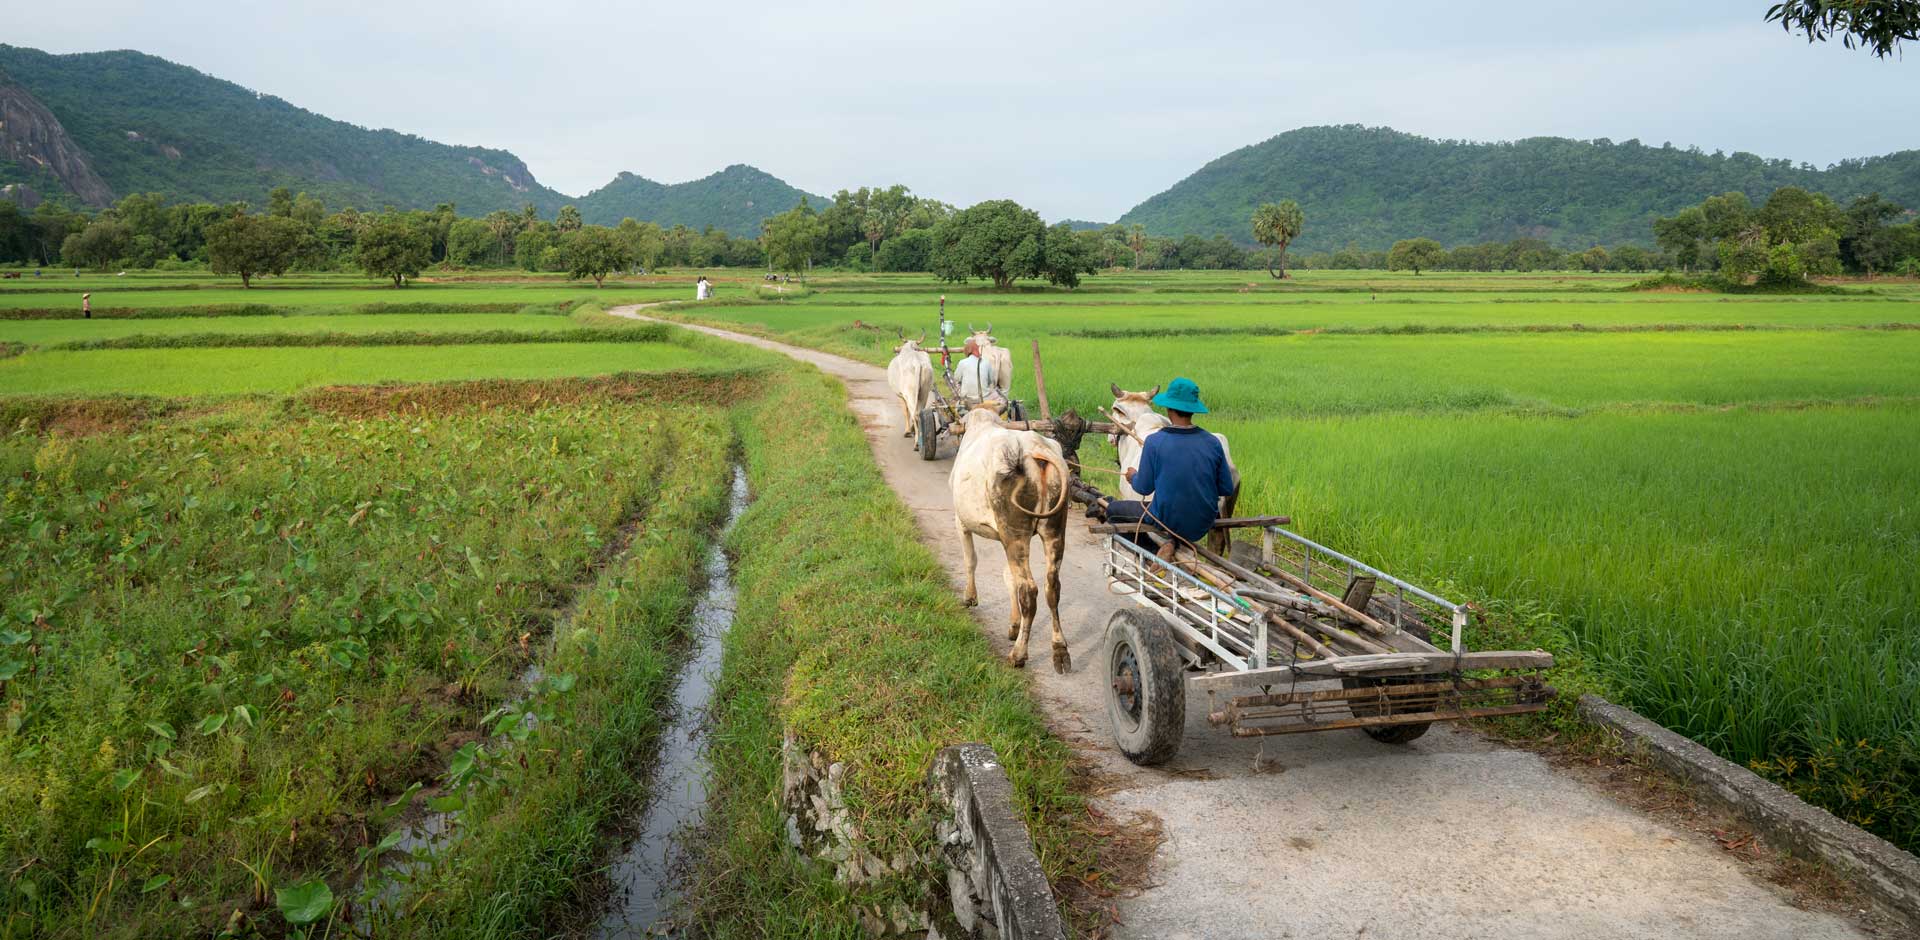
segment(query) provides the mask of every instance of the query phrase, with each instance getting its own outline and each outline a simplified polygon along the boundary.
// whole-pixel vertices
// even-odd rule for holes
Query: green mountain
[[[32,49],[0,45],[0,70],[54,118],[108,192],[68,184],[62,187],[90,205],[135,192],[159,192],[174,200],[265,204],[267,193],[277,185],[314,193],[331,206],[426,208],[451,200],[467,215],[531,204],[550,216],[566,198],[537,182],[522,161],[504,150],[446,145],[390,130],[371,130],[325,117],[163,59],[131,51],[54,55]],[[45,177],[31,159],[23,161],[0,155],[13,169],[0,168],[0,177]]]
[[[1402,237],[1428,236],[1448,245],[1534,236],[1564,248],[1623,243],[1651,244],[1651,221],[1715,194],[1738,190],[1759,201],[1780,185],[1797,185],[1844,200],[1873,191],[1910,208],[1920,208],[1920,150],[1846,161],[1825,169],[1741,153],[1729,155],[1639,143],[1542,137],[1502,143],[1440,141],[1383,128],[1349,125],[1300,128],[1227,154],[1121,216],[1121,224],[1141,223],[1154,235],[1223,235],[1250,243],[1249,218],[1258,203],[1293,198],[1305,209],[1306,226],[1293,248],[1304,252],[1353,245],[1383,249]]]
[[[606,185],[586,195],[577,204],[587,223],[614,225],[628,217],[669,227],[682,224],[699,231],[709,224],[739,238],[758,236],[763,219],[791,209],[804,198],[817,208],[824,209],[830,201],[795,188],[773,176],[750,166],[736,164],[703,178],[678,184],[663,184],[624,171]]]

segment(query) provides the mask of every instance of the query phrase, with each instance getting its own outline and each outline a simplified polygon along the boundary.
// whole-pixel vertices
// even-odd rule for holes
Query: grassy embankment
[[[1303,532],[1496,609],[1500,643],[1549,646],[1575,667],[1564,688],[1597,688],[1769,775],[1837,813],[1907,846],[1920,846],[1920,568],[1920,528],[1911,481],[1920,477],[1920,333],[1896,326],[1917,321],[1908,295],[1786,300],[1607,293],[1595,302],[1494,301],[1474,292],[1422,294],[1392,305],[1360,299],[1294,304],[1277,292],[1225,305],[1094,294],[1011,295],[978,312],[973,294],[949,299],[948,316],[993,328],[1016,352],[1016,387],[1029,393],[1026,339],[1042,339],[1053,403],[1090,413],[1108,400],[1108,382],[1141,389],[1183,373],[1199,382],[1215,412],[1205,423],[1228,434],[1249,487],[1242,508],[1291,513]],[[674,308],[670,312],[883,363],[896,329],[930,325],[938,285],[923,282],[918,305],[872,304],[831,287],[793,303]],[[1264,337],[1258,331],[1303,327],[1326,332]],[[1622,332],[1568,332],[1574,323],[1620,328]],[[1768,324],[1767,331],[1724,331],[1727,324]],[[1485,332],[1445,332],[1472,323],[1499,327]],[[1451,280],[1433,276],[1422,287],[1437,291]]]
[[[931,807],[923,778],[937,749],[965,741],[987,741],[1002,757],[1042,862],[1056,886],[1105,877],[1094,867],[1085,806],[1073,791],[1067,746],[1048,734],[1020,674],[1004,667],[958,600],[937,560],[918,542],[913,518],[881,478],[838,385],[809,369],[794,370],[736,416],[756,500],[731,535],[740,601],[715,710],[707,849],[698,878],[697,927],[715,937],[858,937],[860,910],[886,911],[894,901],[915,901],[921,873],[855,888],[833,882],[830,869],[788,851],[784,812],[779,804],[783,732],[830,760],[847,763],[847,797],[865,850],[883,860],[928,849],[932,840]]]

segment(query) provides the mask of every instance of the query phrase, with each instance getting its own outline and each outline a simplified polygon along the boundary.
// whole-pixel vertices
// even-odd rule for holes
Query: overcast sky
[[[549,186],[579,196],[626,170],[669,183],[701,177],[731,163],[749,163],[812,192],[894,182],[959,205],[1010,196],[1049,216],[1108,221],[1222,154],[1302,125],[1367,123],[1443,138],[1490,140],[1546,135],[1692,145],[1819,163],[1920,147],[1920,46],[1901,62],[1805,41],[1761,20],[1770,0],[1455,0],[1451,2],[1212,2],[1187,10],[1166,2],[789,2],[646,3],[342,0],[322,4],[129,0],[21,4],[7,15],[4,41],[63,53],[130,48],[165,57],[343,121],[514,151]]]

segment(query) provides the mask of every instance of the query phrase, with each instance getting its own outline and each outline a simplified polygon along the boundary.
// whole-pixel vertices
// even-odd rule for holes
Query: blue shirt
[[[1218,499],[1234,492],[1232,474],[1222,445],[1212,434],[1196,427],[1167,427],[1146,438],[1141,460],[1131,485],[1136,492],[1152,496],[1150,511],[1164,526],[1188,541],[1197,542],[1208,534],[1218,517]]]

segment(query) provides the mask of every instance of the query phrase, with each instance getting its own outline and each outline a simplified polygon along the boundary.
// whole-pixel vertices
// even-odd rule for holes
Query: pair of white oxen
[[[961,541],[967,581],[964,604],[977,605],[975,535],[1002,543],[1006,560],[1004,575],[1010,599],[1009,663],[1024,667],[1039,591],[1030,567],[1031,538],[1039,535],[1046,558],[1046,602],[1051,615],[1053,667],[1066,673],[1071,662],[1059,614],[1060,565],[1064,555],[1071,472],[1060,443],[1036,432],[1007,427],[1002,418],[1003,400],[976,404],[964,419],[964,432],[950,475],[956,529]],[[934,378],[930,359],[915,340],[902,337],[888,368],[889,385],[903,407],[903,436],[912,437],[918,416],[931,402]],[[1125,471],[1138,468],[1145,439],[1169,424],[1165,417],[1153,411],[1149,400],[1159,391],[1127,392],[1114,385],[1111,411],[1130,425],[1134,433],[1114,435],[1122,472],[1120,499],[1142,499],[1125,481]],[[1012,357],[984,331],[972,332],[984,357],[996,365],[999,391],[1005,396]]]

